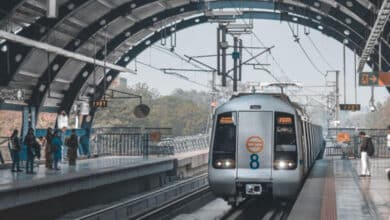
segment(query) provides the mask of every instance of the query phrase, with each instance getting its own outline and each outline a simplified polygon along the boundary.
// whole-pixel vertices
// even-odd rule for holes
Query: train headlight
[[[216,159],[214,163],[214,167],[218,169],[231,169],[235,168],[235,160],[229,159]]]
[[[294,161],[286,160],[277,160],[276,162],[275,160],[274,167],[277,169],[295,169],[296,167],[296,165]]]
[[[278,166],[278,167],[283,169],[286,168],[287,164],[286,161],[279,161]]]

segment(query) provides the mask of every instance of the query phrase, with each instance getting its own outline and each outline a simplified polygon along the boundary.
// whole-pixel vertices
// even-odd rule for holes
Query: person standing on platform
[[[387,147],[389,154],[390,152],[390,124],[387,128]],[[387,169],[386,170],[387,175],[388,177],[389,182],[390,180],[390,168],[389,168]]]
[[[87,156],[85,157],[90,158],[89,140],[90,136],[89,138],[89,134],[90,132],[88,128],[87,130],[86,128],[85,133],[82,137],[81,135],[80,141],[80,145],[81,145],[79,149],[82,153],[79,153],[82,155]]]
[[[61,140],[61,135],[59,131],[55,131],[53,134],[53,137],[51,143],[51,151],[53,167],[52,168],[56,170],[60,170],[58,166],[58,163],[61,158],[61,147],[63,144]]]
[[[58,116],[57,119],[57,128],[62,130],[61,140],[63,144],[65,141],[65,137],[66,131],[68,127],[68,117],[65,111],[63,109]],[[62,159],[61,157],[62,162],[65,162],[66,157],[67,147],[64,145],[61,146],[62,150]]]
[[[12,167],[11,171],[14,172],[22,172],[22,170],[20,168],[20,158],[19,154],[21,150],[21,145],[20,140],[18,136],[18,131],[19,130],[15,129],[12,134],[9,141],[9,146],[11,154],[12,160]]]
[[[27,147],[27,154],[26,169],[26,173],[29,174],[34,174],[33,167],[34,158],[35,154],[35,150],[34,148],[36,140],[36,137],[34,136],[34,132],[33,128],[29,128],[28,132],[24,140],[24,143]]]
[[[45,167],[50,169],[52,168],[52,164],[51,147],[52,140],[53,138],[52,129],[50,126],[47,130],[45,146]]]
[[[370,176],[370,166],[369,157],[367,151],[368,141],[369,141],[367,136],[365,132],[361,131],[360,133],[359,131],[360,142],[359,149],[360,147],[361,157],[361,174],[358,176],[363,177]]]
[[[387,128],[387,148],[390,153],[390,124]]]
[[[68,147],[67,154],[68,152],[67,158],[68,156],[69,166],[74,166],[76,165],[77,153],[78,145],[78,141],[75,129],[72,129],[70,137],[67,139],[66,144]]]

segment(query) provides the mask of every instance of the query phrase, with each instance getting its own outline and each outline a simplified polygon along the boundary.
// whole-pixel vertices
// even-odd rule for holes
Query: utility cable
[[[300,42],[299,38],[295,36],[294,37],[294,32],[293,28],[292,28],[290,23],[288,21],[288,26],[293,34],[294,38],[295,38],[295,42],[297,43],[304,54],[308,60],[314,68],[318,73],[325,77],[327,75],[325,74],[321,71],[310,57]]]
[[[335,69],[327,60],[321,51],[316,45],[314,41],[312,39],[309,34],[306,34],[306,36],[309,40],[309,41],[315,49],[317,52],[328,66],[329,68],[333,70],[334,69]]]
[[[187,81],[200,86],[210,89],[210,87],[209,86],[195,81],[188,78],[183,78],[187,76],[172,74],[170,74],[177,77],[176,78]],[[137,60],[136,62],[135,60],[135,62],[147,67],[148,67],[154,70],[164,73],[166,75],[168,74],[161,69],[152,65]],[[169,73],[168,75],[170,75]]]
[[[189,64],[196,68],[201,70],[205,70],[205,69],[198,65],[193,63],[186,58],[174,51],[172,51],[168,49],[157,45],[153,45],[152,47],[157,50],[170,56],[174,58],[177,58],[183,61],[184,61]]]
[[[267,71],[266,71],[272,78],[278,82],[282,82],[273,74],[271,73],[273,72]],[[247,51],[247,53],[253,57],[254,56],[252,52],[247,48],[243,48]],[[261,61],[260,63],[257,58],[254,58],[254,60],[258,63],[256,64],[261,65]]]
[[[270,51],[270,55],[272,59],[279,69],[282,74],[284,75],[287,80],[287,81],[291,82],[291,80],[286,73],[280,64],[276,59]],[[252,34],[255,38],[261,45],[261,46],[265,47],[265,45],[262,40],[258,37],[256,33],[252,32]],[[241,11],[236,7],[235,6],[231,0],[229,0],[229,4],[230,2],[231,6],[233,6],[237,13]],[[250,25],[244,20],[243,20],[246,25]],[[259,63],[261,63],[257,61],[258,60],[255,60]],[[280,82],[280,80],[277,81]]]

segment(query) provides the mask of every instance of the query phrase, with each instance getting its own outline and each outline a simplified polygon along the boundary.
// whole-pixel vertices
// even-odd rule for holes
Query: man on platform
[[[68,127],[69,127],[68,122],[68,117],[65,111],[63,109],[59,114],[57,118],[57,128],[61,130],[61,142],[64,143],[65,141],[65,134]],[[62,145],[62,157],[61,159],[63,163],[65,162],[65,158],[67,154],[67,147],[64,145]]]

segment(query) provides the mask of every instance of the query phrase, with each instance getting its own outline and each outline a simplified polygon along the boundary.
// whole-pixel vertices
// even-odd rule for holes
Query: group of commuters
[[[29,129],[27,134],[25,137],[23,142],[26,146],[26,154],[27,158],[26,163],[26,173],[33,174],[34,161],[35,157],[40,158],[41,147],[45,147],[45,167],[49,169],[59,170],[58,162],[64,157],[62,157],[62,149],[65,144],[67,147],[67,155],[68,161],[70,166],[75,166],[77,157],[77,150],[79,145],[78,140],[75,129],[72,129],[70,137],[66,138],[64,144],[61,138],[65,136],[63,136],[61,130],[55,130],[53,133],[53,129],[49,127],[47,131],[46,137],[41,137],[37,139],[32,128]],[[13,160],[11,172],[23,172],[20,168],[20,154],[22,147],[19,137],[19,133],[17,129],[15,129],[12,134],[10,138],[9,145],[11,152],[12,162]]]

